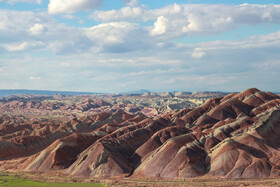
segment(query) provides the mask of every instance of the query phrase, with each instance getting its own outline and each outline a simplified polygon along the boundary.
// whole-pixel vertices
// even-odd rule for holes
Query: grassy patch
[[[5,175],[0,175],[0,186],[7,187],[50,187],[48,186],[55,187],[102,187],[106,186],[102,184],[86,183],[60,183],[42,182],[33,181],[23,178],[19,177],[21,176]]]

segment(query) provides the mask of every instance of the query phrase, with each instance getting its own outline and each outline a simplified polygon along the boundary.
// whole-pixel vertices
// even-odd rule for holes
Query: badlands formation
[[[146,115],[144,116],[152,117],[173,110],[187,108],[192,108],[200,105],[205,102],[208,98],[215,97],[225,96],[227,93],[215,92],[172,92],[156,93],[148,92],[144,94],[140,93],[114,94],[104,94],[82,95],[62,95],[60,94],[51,96],[45,95],[37,95],[37,96],[28,94],[18,95],[13,95],[5,97],[0,97],[0,113],[15,114],[31,114],[42,115],[52,117],[65,117],[70,119],[103,112],[109,113],[113,113],[120,109],[128,113],[134,114],[139,113]],[[38,93],[45,93],[43,90]],[[0,90],[0,96],[3,91]]]
[[[113,178],[117,177],[175,179],[183,179],[197,177],[206,175],[224,178],[267,178],[280,177],[280,97],[270,92],[263,92],[254,88],[242,92],[229,94],[223,97],[210,98],[200,106],[191,105],[191,100],[189,106],[181,109],[171,108],[162,113],[158,108],[146,107],[157,111],[152,115],[144,115],[145,107],[133,106],[134,110],[125,109],[129,103],[123,103],[126,107],[115,107],[115,111],[108,110],[117,104],[101,100],[84,99],[79,105],[67,105],[35,101],[38,103],[22,102],[17,100],[2,102],[1,109],[3,113],[0,119],[0,169],[15,171],[23,171],[42,172],[59,171],[74,177],[84,177]],[[23,111],[28,109],[38,111],[42,106],[51,107],[49,111],[61,109],[63,115],[68,111],[71,116],[57,117],[40,117],[30,114],[18,114],[22,106]],[[73,115],[82,111],[87,111],[101,106],[108,109],[95,113],[86,113],[86,115]],[[16,112],[16,115],[6,115],[10,108],[11,113]],[[9,106],[7,102],[15,102]]]

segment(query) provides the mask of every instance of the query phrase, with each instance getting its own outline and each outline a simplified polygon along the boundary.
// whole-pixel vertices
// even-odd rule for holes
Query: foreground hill
[[[77,177],[117,177],[146,178],[181,179],[207,175],[230,178],[261,178],[278,177],[280,173],[280,106],[280,97],[269,92],[262,92],[257,89],[249,89],[239,93],[233,93],[223,97],[210,99],[199,107],[176,110],[150,118],[140,114],[129,114],[121,110],[111,113],[101,113],[72,119],[64,122],[58,119],[31,119],[24,116],[2,116],[0,128],[0,167],[4,169],[45,172],[59,170],[69,175]]]

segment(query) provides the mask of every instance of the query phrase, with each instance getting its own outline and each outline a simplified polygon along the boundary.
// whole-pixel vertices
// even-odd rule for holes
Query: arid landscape
[[[4,171],[32,174],[33,179],[42,174],[46,176],[60,176],[86,180],[91,179],[117,185],[125,184],[132,185],[132,181],[141,181],[148,185],[152,185],[154,181],[162,181],[157,184],[173,185],[169,181],[176,181],[183,186],[187,180],[190,186],[201,180],[210,181],[209,185],[213,183],[213,179],[240,182],[239,180],[253,180],[266,179],[267,184],[279,184],[280,166],[279,138],[280,130],[280,97],[270,92],[263,92],[255,88],[251,88],[239,93],[232,93],[217,97],[210,95],[202,95],[189,94],[182,97],[172,95],[154,96],[110,96],[106,95],[80,96],[33,96],[29,95],[4,97],[1,101],[0,142],[0,169]],[[145,113],[147,109],[154,112]]]
[[[200,105],[205,102],[208,98],[213,97],[225,96],[228,93],[216,92],[168,92],[158,93],[149,92],[142,94],[104,94],[82,95],[70,96],[72,95],[63,95],[59,94],[51,96],[41,95],[32,95],[28,94],[20,95],[13,95],[0,98],[0,112],[5,113],[43,115],[55,117],[66,117],[71,118],[93,114],[104,112],[109,113],[113,113],[120,109],[126,112],[135,114],[139,112],[147,116],[152,117],[164,113],[168,111],[177,110],[185,108],[193,108]]]
[[[0,186],[12,187],[67,186],[119,186],[163,187],[196,186],[280,186],[280,43],[280,1],[242,0],[231,1],[225,0],[156,0],[0,0]]]

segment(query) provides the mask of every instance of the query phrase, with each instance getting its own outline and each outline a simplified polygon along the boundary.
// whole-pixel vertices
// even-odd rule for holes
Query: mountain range
[[[58,94],[65,95],[88,95],[97,94],[99,93],[91,92],[83,92],[65,91],[58,91],[40,90],[35,90],[17,89],[1,89],[0,92],[0,96],[4,96],[17,95],[23,95],[27,94],[32,95],[43,95],[50,96]]]

